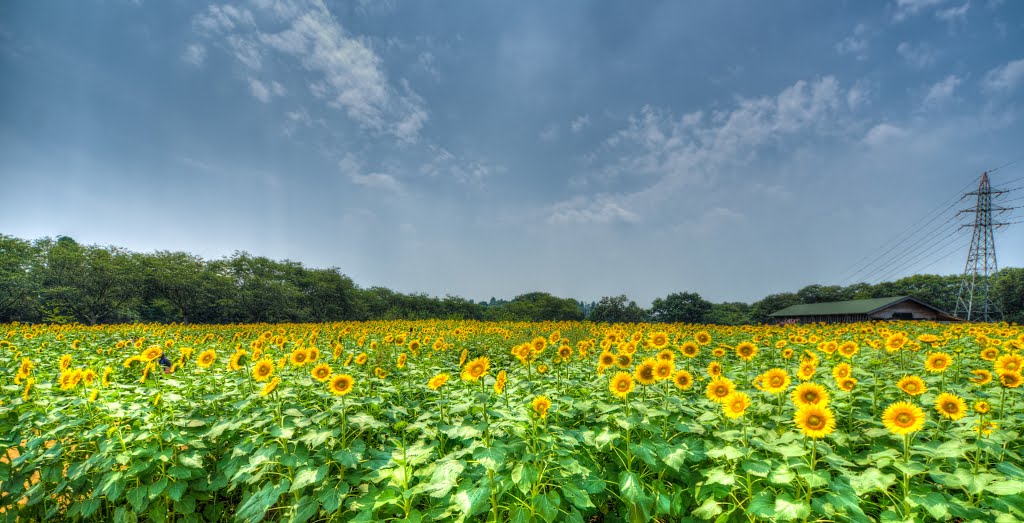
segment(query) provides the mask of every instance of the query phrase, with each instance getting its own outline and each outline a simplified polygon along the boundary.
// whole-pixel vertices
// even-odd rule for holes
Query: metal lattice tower
[[[967,193],[966,196],[977,195],[976,208],[959,211],[963,213],[975,213],[974,224],[962,226],[973,228],[972,238],[959,291],[954,315],[970,321],[980,321],[985,322],[998,321],[1002,315],[992,299],[992,289],[998,269],[993,229],[1006,224],[992,222],[992,210],[1005,210],[1000,207],[993,209],[991,196],[1001,194],[1005,191],[992,191],[987,171],[982,174],[977,191]]]

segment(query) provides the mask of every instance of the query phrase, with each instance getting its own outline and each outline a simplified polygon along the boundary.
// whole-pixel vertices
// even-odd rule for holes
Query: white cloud
[[[275,96],[279,97],[284,95],[286,92],[285,88],[277,81],[273,81],[266,83],[254,78],[250,78],[249,83],[250,91],[253,96],[263,103],[267,103]]]
[[[908,42],[902,42],[897,47],[897,51],[904,59],[911,66],[918,69],[922,69],[936,62],[936,56],[934,51],[926,44],[921,44],[915,45]]]
[[[182,60],[194,66],[200,67],[204,64],[207,54],[205,46],[198,44],[188,45],[182,55]]]
[[[584,114],[575,118],[570,124],[570,128],[573,133],[578,133],[582,131],[585,127],[589,126],[590,122],[590,118],[588,114]]]
[[[878,146],[883,145],[906,138],[909,134],[907,130],[888,123],[881,123],[871,128],[866,134],[862,140],[864,144],[871,146]]]
[[[868,27],[864,24],[858,24],[854,29],[853,34],[845,38],[836,44],[836,50],[839,54],[844,55],[850,54],[855,56],[857,60],[865,60],[867,57],[868,41],[867,37]]]
[[[961,84],[962,80],[955,75],[950,75],[931,86],[925,96],[922,102],[922,109],[933,109],[941,106],[947,103],[953,99],[955,93],[955,89]]]
[[[402,191],[402,184],[393,176],[389,174],[372,172],[366,174],[362,174],[363,166],[361,161],[350,153],[346,153],[338,163],[340,171],[347,176],[352,183],[366,187],[376,189],[397,193]]]
[[[849,110],[856,110],[870,102],[871,89],[866,82],[860,81],[848,90],[846,99]]]
[[[477,187],[482,186],[484,180],[492,176],[507,171],[504,166],[471,159],[467,160],[459,157],[442,147],[432,145],[428,147],[431,155],[430,159],[420,167],[420,172],[428,176],[448,178],[463,184]]]
[[[969,1],[960,6],[947,8],[935,12],[935,16],[941,20],[952,23],[965,18],[970,6],[970,2]]]
[[[259,79],[250,79],[249,84],[250,90],[253,96],[263,103],[269,102],[271,95],[269,90]]]
[[[634,212],[626,208],[622,204],[615,201],[610,196],[604,195],[593,199],[581,197],[574,197],[573,199],[555,204],[550,211],[547,221],[552,224],[588,224],[592,223],[601,224],[607,224],[615,222],[636,223],[640,222],[640,217]]]
[[[930,8],[938,6],[946,2],[948,0],[897,0],[896,3],[895,13],[893,17],[893,21],[900,22],[918,14]]]
[[[417,59],[417,63],[423,71],[436,80],[440,80],[440,71],[436,64],[436,57],[431,51],[423,51],[418,54]]]
[[[342,110],[364,129],[392,135],[404,143],[416,142],[423,127],[429,119],[429,113],[421,100],[404,81],[397,88],[389,81],[380,58],[364,39],[348,33],[320,0],[301,1],[293,0],[257,0],[254,5],[260,20],[268,16],[273,23],[261,24],[283,29],[275,31],[260,31],[255,20],[257,16],[247,10],[228,5],[212,6],[192,20],[199,34],[221,39],[237,60],[250,71],[261,70],[268,55],[275,52],[293,60],[296,65],[316,75],[316,79],[309,83],[310,91],[330,106]],[[249,85],[255,96],[260,90]]]
[[[843,90],[835,78],[830,76],[810,82],[799,81],[774,96],[737,100],[735,108],[707,113],[699,111],[677,116],[666,110],[647,106],[628,119],[627,125],[606,139],[601,150],[589,155],[590,162],[598,166],[586,178],[574,180],[578,187],[590,186],[591,181],[608,182],[621,179],[642,188],[621,194],[602,194],[591,197],[578,196],[552,205],[547,211],[548,221],[554,223],[609,223],[615,221],[635,222],[642,221],[641,211],[652,209],[680,194],[686,186],[714,181],[723,170],[749,165],[765,147],[780,147],[788,138],[812,132],[821,137],[846,133],[846,126],[840,123],[842,114],[848,110],[849,93]]]
[[[985,90],[993,92],[1007,92],[1012,90],[1024,81],[1024,59],[1018,59],[988,71],[982,81],[982,86]]]
[[[371,188],[383,190],[391,192],[400,192],[401,186],[397,180],[392,176],[388,174],[378,173],[370,173],[365,175],[357,174],[350,174],[349,177],[352,182],[356,184]]]

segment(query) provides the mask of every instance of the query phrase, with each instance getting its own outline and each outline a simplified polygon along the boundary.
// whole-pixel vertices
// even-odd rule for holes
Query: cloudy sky
[[[87,243],[120,245],[136,251],[187,250],[213,259],[240,250],[317,267],[337,266],[361,285],[482,299],[538,290],[589,300],[624,292],[642,304],[673,291],[697,291],[711,300],[749,300],[812,283],[839,283],[925,272],[962,272],[968,232],[955,237],[937,228],[960,207],[947,207],[983,170],[1022,160],[993,173],[994,184],[1015,187],[1024,173],[1024,2],[983,0],[632,2],[328,2],[293,0],[24,2],[0,3],[0,232],[25,238],[68,235]],[[1001,266],[1024,266],[1023,223],[997,235]],[[873,267],[862,267],[903,231],[907,238]]]

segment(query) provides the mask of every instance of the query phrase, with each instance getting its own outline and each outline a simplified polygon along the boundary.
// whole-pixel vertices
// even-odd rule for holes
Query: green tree
[[[649,317],[648,312],[637,305],[635,301],[629,300],[626,295],[620,295],[612,297],[602,297],[591,311],[590,315],[588,319],[595,322],[618,323],[635,323],[647,321]]]
[[[743,325],[752,323],[751,314],[751,305],[740,302],[725,303],[713,304],[710,310],[704,317],[703,323],[722,325]]]
[[[41,287],[36,268],[39,249],[30,242],[9,236],[0,234],[0,324],[17,320],[34,320],[38,313],[38,297]]]
[[[147,294],[150,299],[166,300],[175,313],[174,320],[186,323],[196,320],[207,320],[214,316],[212,310],[216,308],[219,301],[228,295],[231,283],[230,279],[210,269],[202,258],[185,252],[159,251],[153,254],[139,255],[139,263],[146,286]],[[149,302],[147,306],[160,308],[160,304]]]
[[[492,308],[489,312],[490,318],[511,321],[577,321],[583,319],[583,313],[579,308],[576,300],[568,298],[560,298],[544,292],[532,292],[517,296],[506,304]]]
[[[67,237],[61,237],[49,244],[43,281],[45,286],[44,295],[47,303],[53,311],[69,311],[77,320],[91,325],[105,321],[116,321],[120,319],[131,319],[136,309],[130,305],[141,297],[139,274],[135,259],[125,250],[113,247],[84,246]]]
[[[998,274],[994,287],[994,301],[1000,309],[1005,321],[1024,324],[1024,268],[1003,268]]]
[[[653,301],[650,311],[651,321],[666,323],[704,323],[706,315],[712,310],[712,303],[702,298],[699,294],[690,292],[668,294],[665,298],[658,298]]]

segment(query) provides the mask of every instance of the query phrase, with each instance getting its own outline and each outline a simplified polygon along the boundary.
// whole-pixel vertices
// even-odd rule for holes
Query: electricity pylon
[[[982,176],[977,190],[965,194],[978,196],[975,208],[959,211],[963,213],[975,213],[974,223],[962,227],[973,227],[972,238],[959,291],[954,315],[968,321],[980,321],[985,322],[998,321],[1001,317],[1001,313],[992,299],[992,293],[994,282],[998,269],[993,229],[1008,224],[992,222],[992,210],[1001,211],[1006,209],[1000,207],[992,208],[992,196],[1000,194],[1006,191],[993,191],[986,171]]]

